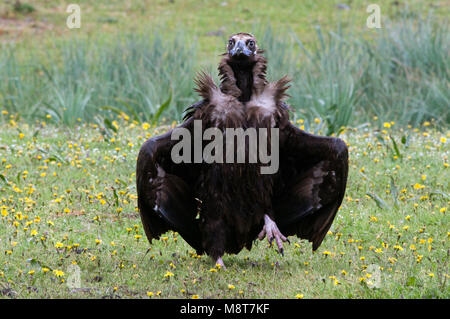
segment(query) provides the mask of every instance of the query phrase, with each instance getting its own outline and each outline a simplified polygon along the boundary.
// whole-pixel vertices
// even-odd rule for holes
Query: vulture
[[[238,254],[244,247],[250,250],[255,239],[267,239],[271,245],[274,239],[279,252],[283,255],[283,242],[289,242],[288,237],[294,235],[312,243],[313,252],[320,246],[332,223],[343,199],[348,176],[348,151],[345,142],[338,138],[312,135],[293,125],[289,119],[290,106],[285,102],[290,81],[286,76],[275,82],[269,82],[266,78],[267,61],[254,36],[248,33],[238,33],[231,36],[218,67],[220,84],[216,85],[209,75],[200,72],[195,80],[201,100],[187,108],[182,123],[165,134],[148,139],[141,147],[137,161],[136,174],[138,206],[145,233],[150,243],[169,230],[176,231],[199,255],[205,253],[212,258],[215,263],[225,267],[222,258],[225,253]],[[266,145],[266,155],[272,156],[273,172],[262,171],[268,167],[267,158],[260,158],[261,150],[255,151],[250,142],[251,134],[245,135],[243,140],[235,145],[229,129],[248,131],[252,129],[266,133],[257,135],[258,145]],[[219,141],[227,140],[212,150],[209,158],[201,155],[206,153],[207,141]],[[234,151],[245,159],[237,162]],[[179,146],[181,136],[184,140],[184,149]],[[175,160],[174,155],[178,155],[187,160]],[[200,154],[201,159],[190,159]]]

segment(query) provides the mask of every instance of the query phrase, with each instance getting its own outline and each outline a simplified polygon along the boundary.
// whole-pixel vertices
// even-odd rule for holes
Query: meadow
[[[283,257],[265,241],[256,243],[252,250],[225,256],[226,271],[217,268],[207,256],[198,256],[176,233],[170,232],[149,246],[136,208],[135,161],[139,146],[146,138],[160,134],[169,128],[134,121],[124,114],[111,123],[117,130],[109,138],[98,124],[81,124],[75,128],[27,125],[3,113],[2,123],[6,129],[0,131],[0,234],[1,250],[0,293],[3,297],[42,298],[268,298],[448,298],[449,217],[448,208],[450,132],[442,133],[427,121],[422,129],[397,129],[395,123],[386,122],[382,131],[375,130],[370,126],[360,129],[346,129],[341,136],[350,146],[350,174],[345,199],[329,233],[319,249],[313,254],[310,243],[292,237]],[[74,289],[66,284],[73,274],[73,265],[78,265],[82,284]],[[321,124],[314,123],[313,130]]]
[[[356,3],[353,10],[341,10],[334,1],[320,6],[309,1],[295,5],[285,4],[286,8],[297,9],[299,22],[285,25],[279,23],[283,20],[261,14],[259,19],[241,17],[242,23],[230,23],[229,30],[207,31],[218,26],[200,21],[193,25],[182,20],[190,17],[195,22],[191,10],[197,9],[198,2],[186,3],[166,8],[167,15],[181,17],[170,23],[163,18],[155,19],[150,28],[143,18],[135,18],[144,25],[132,31],[127,27],[117,24],[115,32],[103,30],[99,27],[115,25],[90,16],[94,12],[100,15],[109,8],[88,8],[82,29],[70,30],[65,25],[65,12],[51,15],[42,7],[42,14],[47,20],[61,23],[50,35],[30,36],[25,34],[22,41],[4,42],[0,51],[0,103],[2,108],[32,123],[44,119],[50,114],[52,124],[73,126],[80,121],[103,122],[124,111],[136,121],[158,122],[163,116],[173,120],[180,120],[184,109],[199,100],[193,89],[193,78],[202,69],[216,76],[216,67],[228,36],[232,32],[251,29],[269,61],[268,79],[275,80],[287,74],[292,78],[292,88],[289,101],[295,111],[294,119],[302,118],[308,123],[318,116],[327,127],[326,134],[338,133],[342,126],[355,126],[370,122],[376,117],[378,126],[387,121],[394,121],[403,126],[410,124],[418,128],[425,121],[435,120],[437,124],[447,126],[450,122],[448,85],[450,80],[449,67],[450,36],[448,20],[440,15],[444,8],[433,10],[425,5],[399,9],[383,1],[383,29],[368,29],[365,25],[366,12],[364,2]],[[223,20],[244,14],[235,1],[225,6],[213,2],[198,12],[197,18],[210,17],[212,9],[223,11]],[[307,11],[314,17],[330,17],[329,21],[321,23],[321,18],[311,24],[301,24],[301,18]],[[266,5],[254,6],[268,15],[276,8],[267,9]],[[138,8],[129,8],[127,12],[131,17],[124,21],[131,21]],[[98,30],[89,24],[96,20]]]
[[[54,0],[44,1],[22,1],[33,9],[16,9],[8,1],[0,4],[0,298],[391,298],[449,298],[449,188],[450,123],[448,6],[440,2],[418,1],[399,2],[379,0],[383,15],[383,29],[371,30],[365,27],[367,1],[352,1],[343,9],[340,1],[265,2],[249,0],[243,7],[236,1],[143,1],[137,2],[79,1],[84,13],[82,29],[70,30],[65,27],[65,6]],[[177,233],[170,232],[150,245],[145,236],[137,209],[135,179],[136,156],[143,141],[178,125],[185,108],[199,99],[193,88],[193,76],[202,69],[214,74],[228,34],[244,30],[255,34],[269,61],[268,79],[274,80],[286,74],[293,78],[289,101],[293,108],[292,121],[302,129],[320,135],[338,135],[348,143],[350,155],[349,181],[343,204],[321,247],[313,254],[310,243],[291,236],[283,257],[266,242],[256,242],[252,250],[223,257],[228,270],[218,269],[207,256],[198,256]]]

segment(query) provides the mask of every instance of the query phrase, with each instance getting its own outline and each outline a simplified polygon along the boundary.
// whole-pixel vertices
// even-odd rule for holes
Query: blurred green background
[[[327,134],[339,133],[342,127],[394,121],[400,125],[418,126],[425,121],[431,121],[437,126],[447,127],[450,122],[449,69],[450,38],[448,21],[449,1],[376,1],[381,10],[381,29],[370,29],[366,26],[368,1],[182,1],[178,0],[150,1],[77,1],[81,9],[81,29],[69,29],[66,25],[68,3],[57,1],[3,1],[0,5],[0,109],[31,122],[41,121],[49,115],[56,124],[73,125],[80,121],[108,122],[111,117],[123,112],[138,122],[152,122],[181,119],[183,110],[200,98],[193,90],[193,77],[201,69],[216,75],[216,67],[229,35],[241,31],[254,33],[269,60],[269,79],[274,80],[288,73],[293,79],[289,102],[294,109],[293,120],[302,119],[307,127],[316,118],[320,118]]]

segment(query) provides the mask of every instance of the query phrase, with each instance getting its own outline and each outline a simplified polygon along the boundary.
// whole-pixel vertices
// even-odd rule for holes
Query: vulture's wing
[[[346,144],[339,138],[315,136],[307,133],[288,123],[284,128],[280,129],[280,166],[279,175],[276,182],[273,206],[276,222],[283,234],[287,236],[296,235],[301,238],[307,239],[313,243],[313,251],[318,248],[330,227],[344,196],[346,186],[348,170],[348,153]]]
[[[202,252],[200,233],[196,217],[197,213],[197,203],[193,193],[193,188],[197,174],[198,164],[191,164],[185,163],[175,164],[171,158],[171,149],[179,140],[171,140],[172,130],[162,135],[152,138],[146,141],[141,148],[138,156],[136,174],[138,201],[138,205],[145,232],[150,242],[153,238],[158,239],[160,235],[169,230],[177,231],[198,253]],[[188,118],[180,127],[186,128],[192,132],[193,126],[193,118]]]

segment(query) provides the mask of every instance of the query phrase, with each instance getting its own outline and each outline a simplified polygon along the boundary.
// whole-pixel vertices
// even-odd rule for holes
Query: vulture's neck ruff
[[[266,59],[261,55],[262,51],[258,51],[253,59],[243,60],[237,60],[230,58],[228,54],[226,54],[220,63],[218,68],[221,81],[220,88],[223,93],[236,97],[239,101],[244,103],[250,101],[252,94],[257,93],[262,91],[267,83],[266,76]]]

